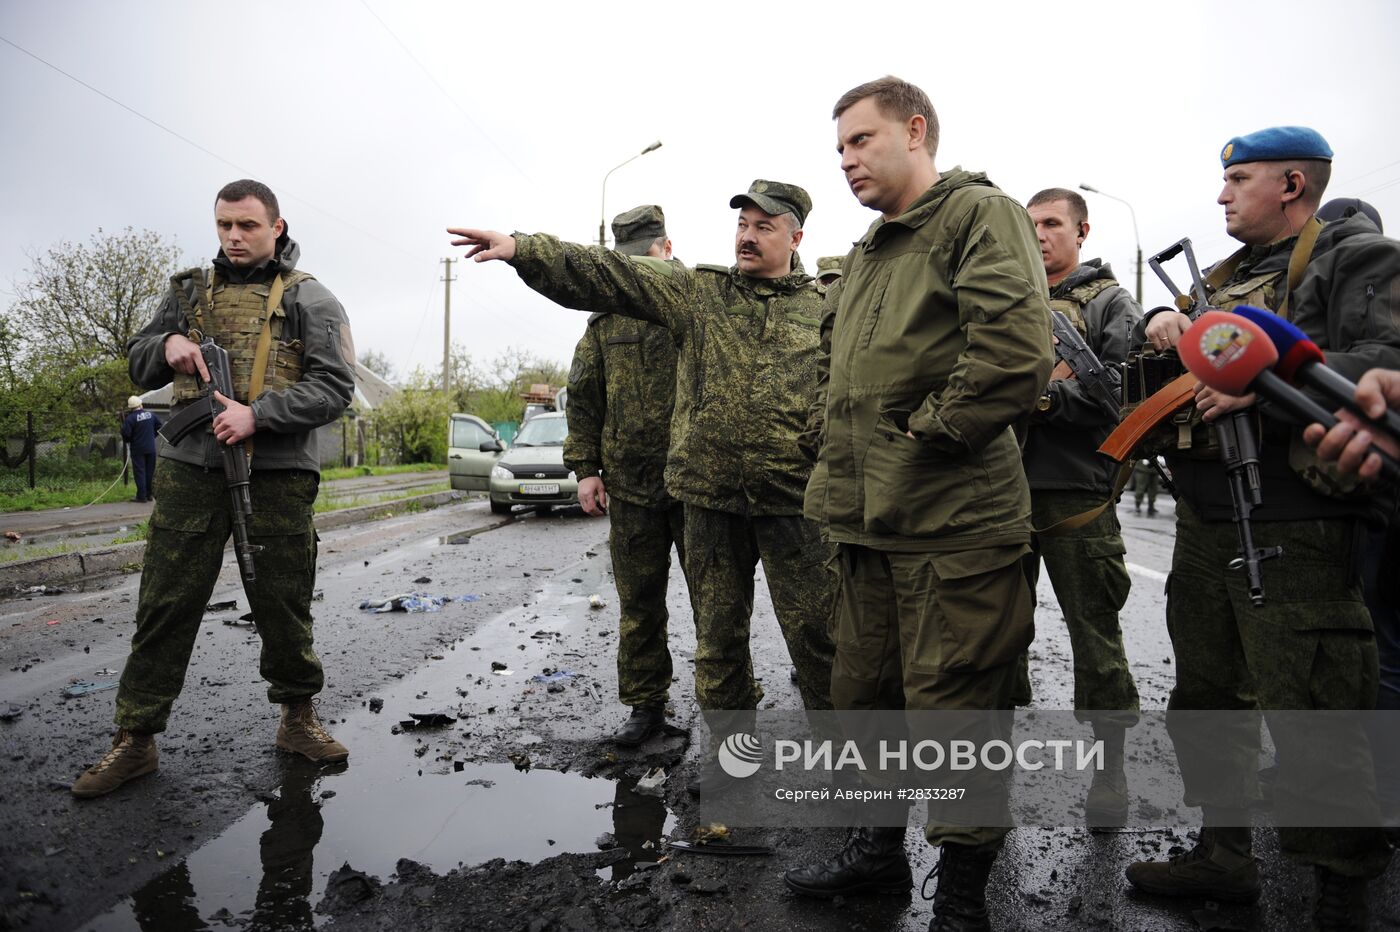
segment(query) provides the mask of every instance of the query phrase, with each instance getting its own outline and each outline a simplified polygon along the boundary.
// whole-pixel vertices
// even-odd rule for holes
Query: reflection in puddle
[[[279,797],[250,811],[226,831],[85,927],[92,930],[138,929],[182,932],[229,924],[255,929],[311,929],[314,910],[331,872],[345,864],[387,881],[402,857],[430,866],[436,873],[497,858],[535,862],[561,853],[594,851],[596,837],[610,831],[631,857],[609,868],[613,881],[631,875],[634,861],[658,860],[658,841],[675,826],[661,799],[633,793],[634,780],[618,782],[535,768],[522,772],[510,764],[466,764],[458,771],[416,774],[390,756],[333,769],[289,761]]]
[[[402,857],[426,865],[437,873],[498,858],[536,862],[559,854],[595,852],[597,837],[610,832],[631,857],[605,870],[616,881],[632,874],[634,862],[659,860],[659,840],[674,829],[674,819],[659,798],[634,793],[635,780],[613,781],[537,767],[521,770],[511,763],[475,763],[467,760],[490,735],[507,732],[517,753],[546,739],[525,732],[518,717],[505,713],[522,684],[489,676],[491,658],[506,656],[521,670],[541,669],[553,661],[556,638],[582,629],[589,612],[586,601],[568,588],[546,581],[532,601],[554,609],[547,618],[539,618],[539,607],[520,606],[479,625],[442,658],[378,693],[376,705],[337,724],[334,731],[353,751],[349,763],[321,768],[303,760],[282,758],[282,784],[276,797],[259,804],[219,835],[84,927],[91,930],[192,930],[228,927],[281,930],[314,928],[313,910],[325,891],[329,875],[345,864],[388,882]],[[415,710],[441,707],[468,718],[394,735],[390,723],[411,717]],[[597,588],[600,569],[577,564],[559,574],[585,591]],[[535,640],[526,632],[545,624],[553,636]]]

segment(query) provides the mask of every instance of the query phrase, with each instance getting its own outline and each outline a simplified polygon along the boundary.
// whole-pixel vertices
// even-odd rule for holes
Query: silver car
[[[526,421],[508,451],[501,456],[490,472],[490,505],[493,513],[508,514],[515,505],[534,505],[545,511],[553,506],[575,504],[577,500],[577,477],[563,463],[563,444],[568,432],[566,416],[563,412],[538,413]]]
[[[457,490],[486,491],[490,488],[490,472],[502,454],[503,446],[496,431],[481,418],[468,414],[455,413],[450,416],[448,462],[451,488]]]

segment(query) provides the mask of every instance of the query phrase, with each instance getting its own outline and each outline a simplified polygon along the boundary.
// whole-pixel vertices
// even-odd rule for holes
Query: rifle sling
[[[1123,491],[1133,471],[1134,465],[1132,459],[1121,464],[1114,481],[1114,488],[1107,500],[1094,508],[1065,518],[1043,529],[1032,529],[1035,535],[1042,538],[1059,536],[1087,525],[1098,517],[1102,512],[1115,503]]]

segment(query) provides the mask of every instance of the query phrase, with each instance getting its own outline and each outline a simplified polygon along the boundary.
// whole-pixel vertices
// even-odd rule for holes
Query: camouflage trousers
[[[1360,588],[1359,522],[1344,519],[1257,522],[1252,526],[1257,547],[1282,546],[1284,555],[1262,564],[1266,603],[1259,608],[1250,603],[1244,572],[1226,568],[1237,555],[1238,537],[1233,521],[1204,522],[1187,504],[1179,501],[1173,563],[1167,586],[1167,623],[1176,659],[1177,679],[1168,703],[1168,724],[1182,773],[1187,805],[1202,806],[1209,825],[1213,811],[1240,813],[1258,801],[1259,729],[1235,718],[1222,727],[1189,727],[1191,716],[1171,714],[1188,710],[1251,710],[1321,710],[1373,709],[1378,681],[1377,650]],[[1379,828],[1279,828],[1280,847],[1291,858],[1353,876],[1376,876],[1389,861],[1390,851]],[[1371,773],[1371,758],[1358,724],[1353,728],[1339,726],[1303,745],[1291,740],[1297,729],[1271,728],[1280,767],[1276,796],[1287,791],[1291,763],[1326,760],[1347,774]]]
[[[832,680],[832,702],[840,710],[1010,710],[1020,659],[1033,637],[1034,607],[1021,564],[1025,547],[1002,547],[964,553],[899,553],[843,544],[838,549],[839,592],[835,617],[836,656]],[[993,808],[992,825],[969,825],[961,818],[959,803],[930,802],[925,834],[930,843],[1000,848],[1009,824],[1007,785],[1002,775],[976,769],[951,774],[943,786],[965,787],[968,799]],[[975,734],[960,735],[976,742],[1009,737],[1009,719],[971,717]]]
[[[225,558],[224,548],[232,533],[230,497],[221,473],[160,457],[156,473],[157,500],[151,516],[131,653],[122,674],[116,701],[117,726],[144,734],[164,731],[172,704],[181,690],[202,619]],[[260,673],[269,683],[268,700],[283,704],[317,694],[324,685],[323,669],[313,649],[311,605],[317,548],[312,513],[319,482],[318,474],[299,470],[253,471],[250,490],[254,512],[249,522],[250,542],[264,547],[254,558],[257,579],[244,587],[261,641]]]
[[[1131,726],[1137,719],[1139,699],[1125,653],[1119,615],[1129,595],[1130,579],[1124,563],[1125,549],[1114,507],[1110,506],[1091,522],[1074,530],[1054,536],[1037,536],[1026,562],[1028,581],[1034,595],[1042,559],[1070,635],[1074,677],[1074,708],[1080,721],[1096,720]],[[1036,490],[1032,492],[1033,525],[1040,529],[1101,504],[1104,496],[1093,492],[1069,490]],[[1095,710],[1122,710],[1118,716],[1092,716],[1085,713]]]
[[[828,629],[836,581],[828,566],[831,546],[821,540],[817,527],[800,516],[742,516],[689,504],[685,506],[685,561],[697,625],[696,694],[701,709],[733,711],[756,709],[764,694],[753,675],[750,633],[756,567],[761,558],[775,613],[796,671],[799,690],[807,709],[830,709],[830,678],[834,650]]]
[[[632,504],[615,496],[609,498],[610,537],[609,543],[620,610],[617,666],[619,701],[628,706],[661,705],[668,701],[673,669],[668,644],[667,594],[673,544],[677,549],[684,569],[684,508],[678,503],[655,508]]]

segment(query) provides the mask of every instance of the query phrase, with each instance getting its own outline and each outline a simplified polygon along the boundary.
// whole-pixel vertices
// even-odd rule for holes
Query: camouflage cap
[[[759,179],[753,182],[746,193],[735,195],[729,202],[730,208],[739,208],[749,205],[754,206],[772,216],[791,212],[797,217],[799,225],[805,224],[805,220],[812,208],[812,202],[807,192],[799,186],[773,181]]]
[[[845,256],[827,256],[818,258],[816,278],[820,279],[828,277],[840,277],[842,274],[842,266]]]
[[[664,214],[661,207],[656,205],[641,205],[618,215],[613,220],[611,226],[615,242],[614,248],[617,252],[631,256],[645,256],[649,248],[656,239],[666,237]]]

